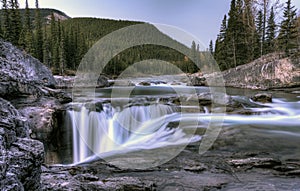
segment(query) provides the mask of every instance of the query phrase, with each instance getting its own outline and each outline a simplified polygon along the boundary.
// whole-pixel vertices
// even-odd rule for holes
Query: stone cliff
[[[0,39],[0,190],[40,190],[41,166],[44,160],[44,146],[42,142],[46,142],[49,134],[40,132],[49,132],[53,130],[54,126],[53,117],[56,111],[62,107],[62,103],[72,101],[64,92],[54,89],[56,82],[50,70],[36,59],[15,47],[9,43]],[[39,140],[30,139],[34,137]]]
[[[282,54],[274,53],[262,57],[248,64],[242,65],[222,72],[224,80],[226,86],[231,87],[243,88],[256,89],[263,89],[261,90],[280,88],[286,88],[291,87],[300,86],[300,63],[299,59],[282,57],[284,56]],[[213,78],[215,74],[205,75],[206,78]]]

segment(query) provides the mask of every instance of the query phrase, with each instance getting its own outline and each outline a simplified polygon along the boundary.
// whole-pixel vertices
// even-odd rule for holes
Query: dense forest
[[[287,57],[299,53],[300,39],[300,23],[298,18],[297,20],[297,9],[292,5],[291,0],[287,0],[286,4],[281,4],[279,0],[232,0],[229,13],[225,15],[220,28],[220,32],[215,43],[215,47],[213,49],[213,43],[211,40],[209,48],[218,63],[221,70],[224,70],[248,63],[266,54],[276,52],[284,52]]]
[[[40,9],[38,0],[36,0],[35,9],[29,8],[27,0],[25,9],[20,9],[18,0],[1,0],[2,4],[0,28],[0,37],[12,43],[38,59],[51,69],[54,74],[74,74],[83,57],[92,46],[100,39],[106,35],[118,29],[128,26],[138,24],[142,24],[142,22],[89,18],[71,18],[62,12],[51,9]],[[120,53],[110,61],[104,72],[108,74],[117,75],[130,65],[146,59],[157,59],[166,61],[176,65],[185,72],[193,73],[199,70],[194,63],[184,55],[175,50],[166,47],[153,45],[142,45],[144,46],[133,47]],[[198,55],[196,59],[197,63],[201,60],[204,64],[206,58],[205,56],[206,52],[200,52],[199,47],[193,42],[189,49],[192,55]],[[170,39],[171,38],[157,30],[154,26],[148,24],[150,28],[157,31],[154,35]],[[187,48],[183,45],[173,40],[176,46]],[[101,54],[110,54],[108,50]],[[162,72],[168,68],[162,69]]]

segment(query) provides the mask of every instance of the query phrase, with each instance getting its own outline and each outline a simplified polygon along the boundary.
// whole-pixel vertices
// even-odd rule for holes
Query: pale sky
[[[207,48],[210,40],[215,40],[220,28],[221,22],[225,13],[227,15],[230,5],[230,0],[86,0],[82,1],[78,0],[39,0],[40,6],[42,8],[54,8],[60,10],[68,15],[72,17],[86,17],[109,18],[114,19],[143,21],[153,23],[165,24],[180,28],[196,37]],[[300,0],[292,0],[293,3],[299,11],[300,5]],[[33,8],[35,5],[35,0],[29,0],[29,6]],[[23,8],[25,0],[18,0]],[[286,0],[281,0],[282,2],[286,2]]]

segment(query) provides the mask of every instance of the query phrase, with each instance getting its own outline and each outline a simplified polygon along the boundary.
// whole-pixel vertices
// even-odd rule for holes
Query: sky
[[[151,23],[170,25],[186,32],[195,37],[204,47],[208,47],[209,41],[211,40],[215,41],[216,37],[219,32],[221,22],[225,14],[227,14],[229,10],[231,0],[83,0],[39,0],[40,6],[42,8],[54,8],[64,12],[71,17],[91,17],[127,20],[143,21]],[[300,0],[292,0],[293,5],[300,10]],[[29,7],[35,7],[35,0],[29,0]],[[20,6],[24,7],[25,0],[19,0]],[[281,0],[282,2],[286,2],[286,0]]]

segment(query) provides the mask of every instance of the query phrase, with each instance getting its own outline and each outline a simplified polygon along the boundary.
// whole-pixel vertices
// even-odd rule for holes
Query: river
[[[247,133],[251,137],[258,137],[254,141],[242,142],[238,148],[244,151],[252,147],[260,148],[262,152],[270,152],[283,159],[300,158],[300,94],[281,91],[268,91],[273,97],[272,103],[262,103],[254,102],[249,98],[262,91],[246,90],[231,88],[226,88],[226,92],[214,92],[214,94],[220,94],[225,97],[228,103],[220,104],[208,101],[212,95],[210,87],[192,87],[179,80],[165,81],[163,76],[159,78],[144,78],[130,79],[130,83],[136,86],[115,86],[107,88],[98,88],[93,91],[85,89],[73,93],[80,96],[76,101],[68,105],[64,125],[68,132],[64,137],[70,146],[66,152],[62,152],[66,159],[61,162],[65,163],[78,164],[89,163],[100,158],[119,165],[119,161],[115,161],[115,156],[120,160],[126,160],[117,157],[138,151],[145,159],[137,161],[126,161],[124,165],[128,167],[145,169],[162,164],[170,160],[182,152],[187,145],[201,141],[206,143],[199,146],[199,152],[205,153],[214,143],[218,136],[225,136],[220,134],[221,131],[242,133]],[[194,95],[204,96],[201,103],[197,100]],[[170,150],[163,155],[157,149],[165,150],[166,148]],[[233,101],[241,106],[232,108]],[[150,82],[145,86],[140,82]],[[267,139],[272,140],[267,143],[263,141]]]

